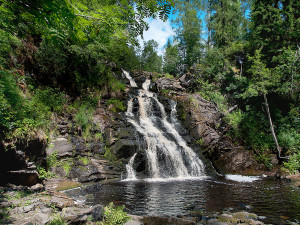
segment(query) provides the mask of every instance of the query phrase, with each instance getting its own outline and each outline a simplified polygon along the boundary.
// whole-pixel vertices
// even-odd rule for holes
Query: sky
[[[169,16],[169,19],[165,22],[164,22],[158,18],[156,19],[151,18],[145,19],[149,26],[149,29],[143,33],[143,40],[139,35],[138,40],[140,44],[142,48],[143,46],[143,42],[145,41],[154,40],[159,43],[158,51],[158,55],[163,55],[164,46],[165,46],[170,37],[172,41],[175,34],[174,29],[177,26],[173,24],[171,26],[171,19],[176,19],[177,15],[172,12]],[[204,19],[205,14],[201,12],[200,14],[200,18],[201,18],[203,22],[202,26],[205,28]],[[205,34],[203,34],[203,38],[205,38]]]
[[[146,32],[145,30],[143,34],[144,39],[143,40],[140,36],[138,39],[142,47],[143,45],[143,41],[148,41],[153,39],[153,40],[157,41],[159,45],[158,50],[158,54],[161,55],[162,55],[163,51],[163,48],[166,44],[168,39],[174,35],[175,34],[173,30],[169,19],[165,22],[159,19],[154,19],[150,18],[152,19],[148,19],[145,21],[149,24],[149,28]]]

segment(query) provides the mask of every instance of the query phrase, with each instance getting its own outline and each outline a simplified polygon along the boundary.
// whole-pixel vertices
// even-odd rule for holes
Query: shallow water
[[[231,176],[226,177],[194,179],[186,180],[175,179],[166,181],[148,180],[124,181],[114,182],[102,184],[97,184],[79,189],[68,191],[69,195],[76,198],[84,198],[87,204],[107,204],[112,201],[119,205],[125,205],[126,211],[131,214],[140,215],[172,216],[187,215],[193,211],[203,211],[205,215],[231,208],[235,211],[240,211],[249,206],[251,207],[249,211],[258,215],[268,217],[262,222],[277,224],[285,224],[287,220],[293,221],[300,220],[300,190],[285,181],[276,181],[264,178],[255,178]]]

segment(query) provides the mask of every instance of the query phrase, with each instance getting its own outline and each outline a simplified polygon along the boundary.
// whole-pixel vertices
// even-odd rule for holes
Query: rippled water
[[[229,177],[195,179],[191,180],[180,180],[158,181],[151,180],[125,181],[114,182],[102,184],[97,184],[79,189],[69,191],[69,195],[76,198],[85,198],[87,204],[107,204],[112,201],[120,205],[124,204],[127,212],[137,215],[167,215],[172,216],[183,215],[187,215],[193,211],[202,211],[206,214],[217,212],[230,208],[236,211],[240,211],[246,206],[250,206],[250,212],[255,213],[260,216],[266,216],[265,223],[284,224],[286,219],[293,221],[300,220],[300,190],[283,181],[276,181],[264,178],[257,180],[243,177],[227,176]]]

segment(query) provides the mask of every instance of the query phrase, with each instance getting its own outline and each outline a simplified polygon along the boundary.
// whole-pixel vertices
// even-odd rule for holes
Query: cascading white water
[[[129,72],[123,70],[123,73],[125,76],[129,81],[131,86],[133,87],[137,87],[137,84],[136,83],[130,75]]]
[[[131,158],[129,161],[130,162],[126,165],[127,175],[127,180],[136,180],[136,174],[133,168],[133,165],[135,157],[137,153],[135,153]]]
[[[204,165],[195,152],[188,146],[186,142],[178,132],[175,127],[181,126],[177,118],[176,103],[175,101],[171,101],[171,115],[168,116],[162,103],[158,99],[156,94],[149,91],[149,88],[151,81],[147,79],[142,85],[142,89],[138,90],[138,95],[129,99],[127,112],[126,113],[127,119],[135,128],[138,133],[141,134],[145,143],[145,149],[151,178],[185,178],[205,176]],[[125,75],[130,81],[131,86],[138,87],[134,81],[130,76],[128,72],[126,75],[124,70]],[[135,99],[138,104],[138,112],[134,113],[133,108],[133,102]],[[127,179],[129,179],[133,172],[128,170],[133,169],[132,165],[127,168]],[[134,162],[135,154],[130,160],[128,165]],[[156,109],[157,113],[153,113]]]

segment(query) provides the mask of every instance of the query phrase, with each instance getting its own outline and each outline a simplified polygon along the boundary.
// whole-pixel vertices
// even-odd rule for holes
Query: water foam
[[[253,182],[261,179],[261,177],[257,176],[251,176],[235,175],[231,175],[229,174],[225,176],[226,178],[227,179],[239,182]]]

